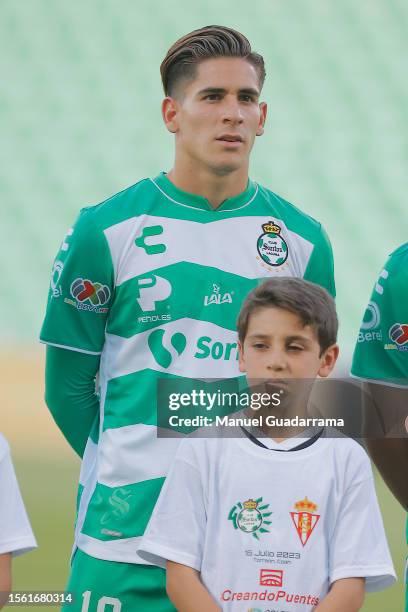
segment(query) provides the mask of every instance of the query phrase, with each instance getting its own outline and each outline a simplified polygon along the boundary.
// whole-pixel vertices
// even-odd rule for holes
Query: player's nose
[[[242,123],[243,119],[243,115],[241,106],[239,101],[236,97],[231,95],[225,97],[223,108],[223,120],[227,122]]]

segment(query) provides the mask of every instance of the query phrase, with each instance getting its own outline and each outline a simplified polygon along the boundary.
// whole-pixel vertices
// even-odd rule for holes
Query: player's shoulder
[[[387,270],[399,274],[405,274],[408,278],[408,241],[398,247],[389,255],[385,266]]]
[[[191,433],[182,440],[179,446],[176,457],[181,460],[188,462],[198,468],[207,467],[211,464],[218,461],[218,456],[224,452],[228,443],[228,439],[226,439],[226,429],[213,424],[201,427]]]
[[[0,433],[0,461],[2,461],[5,456],[6,455],[10,453],[9,445],[6,439],[3,434]]]
[[[322,231],[321,223],[313,217],[302,210],[297,206],[284,198],[270,189],[264,186],[258,184],[259,192],[260,196],[269,204],[272,213],[279,215],[284,219],[288,229],[314,237]]]
[[[86,206],[81,209],[77,223],[84,225],[94,225],[98,228],[103,229],[122,222],[139,215],[145,213],[155,191],[154,186],[149,178],[145,178],[111,196],[99,203],[92,205]]]
[[[330,446],[335,457],[336,463],[349,481],[351,483],[357,480],[363,480],[372,477],[372,473],[370,460],[366,451],[360,443],[353,439],[336,431],[330,439]]]

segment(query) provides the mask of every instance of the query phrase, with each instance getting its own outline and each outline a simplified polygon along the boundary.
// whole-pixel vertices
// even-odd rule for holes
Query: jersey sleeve
[[[37,544],[30,525],[25,509],[13,467],[9,451],[7,446],[0,455],[0,554],[11,553],[15,556],[22,554],[36,548]]]
[[[375,284],[361,324],[354,353],[351,372],[354,376],[367,380],[375,380],[387,382],[399,386],[408,386],[408,244],[404,250],[390,257]]]
[[[194,462],[190,447],[190,443],[187,439],[181,443],[180,447],[164,485],[141,543],[138,554],[148,562],[165,568],[167,560],[173,561],[190,567],[200,572],[201,568],[206,528],[205,498],[201,473],[198,467]],[[202,442],[195,439],[195,443]]]
[[[330,584],[340,579],[358,577],[365,577],[365,587],[367,592],[381,590],[393,584],[396,578],[386,539],[381,515],[376,495],[370,463],[368,458],[364,453],[364,459],[360,459],[358,467],[354,465],[354,472],[356,476],[349,484],[341,500],[333,537],[329,547],[329,578]]]
[[[334,298],[336,294],[334,275],[334,264],[333,253],[330,241],[327,234],[322,226],[320,226],[320,230],[315,243],[312,254],[308,263],[304,276],[304,280],[312,282],[324,287]]]
[[[109,247],[103,231],[96,226],[92,217],[92,209],[84,209],[80,214],[75,224],[68,232],[64,239],[53,265],[48,299],[45,317],[39,339],[47,344],[95,355],[100,354],[104,343],[105,327],[114,292],[114,272]]]

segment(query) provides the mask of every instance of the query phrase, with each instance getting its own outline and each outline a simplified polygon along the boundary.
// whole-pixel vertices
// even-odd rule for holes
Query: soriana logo
[[[260,569],[260,585],[263,586],[278,587],[282,587],[283,583],[283,570],[267,569]]]

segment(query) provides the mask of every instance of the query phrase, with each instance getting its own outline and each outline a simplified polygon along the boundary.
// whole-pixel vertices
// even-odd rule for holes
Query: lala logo
[[[213,283],[213,292],[210,296],[206,295],[204,298],[204,306],[208,306],[212,304],[220,305],[226,303],[232,303],[232,293],[226,293],[222,294],[221,291],[220,285]]]

